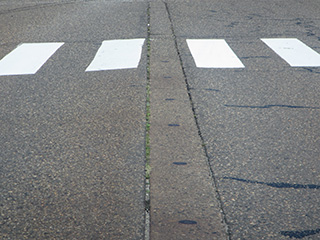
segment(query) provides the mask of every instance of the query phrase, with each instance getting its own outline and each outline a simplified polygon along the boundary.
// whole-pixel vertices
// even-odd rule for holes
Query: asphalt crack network
[[[222,221],[225,226],[228,239],[231,240],[231,232],[226,216],[223,206],[222,200],[218,188],[217,180],[216,180],[212,165],[210,162],[210,160],[207,148],[202,134],[201,131],[198,119],[195,108],[195,105],[192,98],[190,85],[188,81],[185,69],[183,63],[180,51],[178,45],[177,38],[175,32],[172,18],[169,7],[167,2],[162,2],[164,3],[169,19],[171,27],[172,37],[173,35],[174,42],[178,57],[179,57],[180,64],[186,85],[187,91],[195,122],[202,145],[207,161],[212,179],[212,183],[215,189],[217,198],[219,205],[220,210],[222,217]]]

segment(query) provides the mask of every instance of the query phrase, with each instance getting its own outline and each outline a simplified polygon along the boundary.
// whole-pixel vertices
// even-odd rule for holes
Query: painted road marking
[[[35,74],[48,59],[65,43],[55,43],[24,43],[20,45],[6,56],[0,61],[0,76],[7,75],[16,75]]]
[[[294,67],[320,67],[320,54],[316,52],[305,44],[299,40],[295,38],[279,38],[277,39],[260,39],[265,43],[291,66]]]
[[[196,66],[199,68],[243,68],[245,67],[224,39],[187,39],[187,43],[195,62]]]
[[[145,39],[123,39],[121,40],[111,40],[103,41],[101,46],[95,56],[93,60],[86,70],[87,71],[96,71],[109,70],[124,69],[137,68],[140,61],[142,49]]]
[[[103,41],[94,58],[85,71],[96,71],[137,68],[139,64],[145,39],[122,39],[118,40],[109,40]],[[0,76],[9,75],[14,75],[35,74],[42,66],[64,43],[62,42],[54,42],[52,43],[24,43],[20,45],[0,61]],[[187,44],[194,59],[195,63],[198,68],[243,68],[245,67],[224,39],[187,39]],[[295,38],[263,38],[261,40],[287,62],[291,67],[320,67],[320,54],[315,51],[299,40]]]

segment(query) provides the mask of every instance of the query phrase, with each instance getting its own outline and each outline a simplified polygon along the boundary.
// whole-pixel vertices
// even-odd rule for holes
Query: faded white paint
[[[87,71],[96,71],[109,70],[124,69],[137,68],[140,61],[142,49],[145,39],[123,39],[121,40],[111,40],[103,41],[93,60],[86,70]]]
[[[65,43],[23,43],[11,52],[0,61],[0,76],[7,75],[16,75],[35,74],[48,59]]]
[[[276,39],[260,39],[265,43],[291,66],[294,67],[320,67],[320,54],[316,52],[305,44],[299,40],[295,38],[278,38]]]
[[[243,68],[245,67],[224,39],[187,39],[187,43],[195,62],[196,66],[199,68]]]

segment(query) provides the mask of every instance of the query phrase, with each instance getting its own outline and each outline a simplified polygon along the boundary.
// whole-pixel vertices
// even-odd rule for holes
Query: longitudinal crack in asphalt
[[[198,130],[198,134],[201,140],[203,149],[205,154],[210,171],[212,179],[212,183],[214,187],[216,192],[216,196],[218,200],[221,214],[222,216],[222,220],[226,228],[226,233],[229,240],[231,240],[231,232],[229,227],[228,224],[225,212],[223,208],[222,200],[220,194],[218,190],[217,180],[216,180],[212,165],[211,165],[207,148],[203,137],[201,131],[196,113],[195,108],[195,106],[192,98],[190,85],[189,85],[184,66],[183,65],[181,54],[178,47],[177,38],[175,33],[174,28],[172,17],[169,8],[168,3],[164,1],[164,2],[169,19],[170,22],[172,35],[175,43],[175,47],[178,55],[182,71],[185,81],[189,98],[194,117],[196,125]]]

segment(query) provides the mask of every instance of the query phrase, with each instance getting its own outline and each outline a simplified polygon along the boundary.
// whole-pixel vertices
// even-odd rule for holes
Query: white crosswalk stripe
[[[186,41],[197,68],[243,68],[245,67],[224,39],[187,39]],[[295,38],[282,38],[278,39],[261,39],[264,43],[274,51],[292,67],[320,67],[320,54],[315,51],[299,40]]]
[[[294,67],[320,67],[320,55],[305,44],[299,40],[295,38],[281,38],[277,39],[260,39],[265,43],[291,66]]]
[[[137,68],[140,61],[142,49],[145,39],[128,39],[126,40],[113,40],[105,41],[104,40],[95,57],[91,63],[85,71],[96,71],[109,70],[124,69]]]
[[[85,71],[87,72],[92,71],[112,70],[137,68],[141,58],[142,49],[145,39],[121,39],[119,40],[109,40],[103,41],[93,60],[92,61]],[[0,61],[0,76],[13,75],[22,75],[35,74],[45,63],[64,43],[23,43],[2,59]]]
[[[127,69],[137,68],[140,62],[143,46],[146,39],[140,38],[135,39],[129,39],[109,40],[103,41],[94,58],[85,70],[86,72],[110,70]],[[51,43],[23,43],[18,46],[0,61],[0,76],[13,75],[20,75],[35,74],[45,63],[64,43],[62,42],[53,42]],[[245,66],[224,39],[187,39],[186,41],[197,68],[245,68]],[[315,51],[299,40],[295,38],[262,38],[261,41],[265,43],[268,47],[276,53],[292,67],[320,67],[320,54]]]
[[[187,39],[187,43],[196,64],[197,68],[244,68],[244,66],[240,60],[232,50],[224,39]]]
[[[0,75],[18,75],[31,74],[35,74],[48,59],[65,43],[25,43],[20,45],[14,50],[6,56],[0,61]]]

